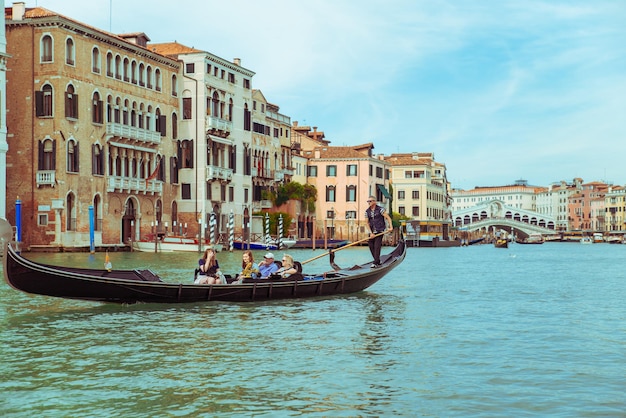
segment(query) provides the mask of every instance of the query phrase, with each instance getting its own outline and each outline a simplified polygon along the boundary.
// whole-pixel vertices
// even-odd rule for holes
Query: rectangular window
[[[416,217],[419,217],[419,206],[413,206],[412,209],[412,215]]]
[[[401,190],[398,190],[398,200],[404,200],[405,198],[405,191]]]
[[[403,206],[399,206],[398,209],[400,215],[404,216],[405,214],[405,207]]]
[[[47,226],[48,224],[48,214],[46,213],[39,213],[38,216],[38,225],[41,226]]]
[[[335,165],[330,165],[326,166],[326,176],[329,177],[336,177],[337,175],[337,166]]]
[[[376,177],[379,178],[383,178],[383,168],[381,167],[376,167]]]
[[[190,98],[183,98],[183,119],[192,119],[192,99]]]
[[[412,171],[405,171],[405,178],[409,179],[412,178]]]
[[[346,201],[349,202],[355,202],[356,200],[356,186],[351,185],[346,187]]]
[[[233,202],[234,200],[234,187],[230,186],[229,189],[229,202]]]
[[[308,176],[311,177],[317,177],[317,166],[309,166],[308,169]]]
[[[243,87],[246,89],[250,89],[250,80],[248,79],[243,79]]]
[[[183,183],[181,186],[181,198],[184,200],[191,200],[191,184],[187,183]]]
[[[187,63],[185,66],[185,72],[188,74],[193,74],[195,71],[195,64],[193,63]]]
[[[355,164],[349,164],[348,163],[346,172],[347,176],[357,176],[357,165]]]
[[[412,193],[412,199],[419,199],[419,190],[413,190]]]
[[[228,81],[231,83],[235,84],[235,76],[234,74],[229,72],[228,75]]]
[[[355,219],[356,219],[356,211],[352,211],[346,211],[345,216],[346,220]]]

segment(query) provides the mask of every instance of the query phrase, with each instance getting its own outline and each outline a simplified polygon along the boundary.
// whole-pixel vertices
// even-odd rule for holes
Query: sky
[[[317,126],[336,147],[373,142],[375,154],[433,152],[437,161],[446,165],[448,179],[454,188],[508,185],[522,178],[532,185],[542,186],[579,177],[584,180],[626,185],[626,0],[317,0],[313,1],[283,0],[182,0],[176,1],[154,0],[26,0],[26,7],[43,7],[112,33],[145,32],[154,43],[174,41],[207,51],[228,60],[240,58],[244,67],[255,72],[251,86],[262,91],[266,99],[301,125]]]

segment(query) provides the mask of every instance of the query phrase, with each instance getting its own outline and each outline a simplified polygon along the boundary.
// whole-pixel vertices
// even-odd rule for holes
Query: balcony
[[[206,181],[213,180],[219,180],[228,181],[228,182],[232,181],[233,173],[232,169],[215,166],[206,166]]]
[[[161,143],[161,136],[160,132],[153,131],[145,129],[121,124],[122,123],[106,123],[106,134],[121,138],[125,138],[138,141],[157,145]]]
[[[156,194],[162,193],[163,189],[163,182],[159,180],[149,180],[116,176],[112,176],[107,178],[107,192],[126,192],[133,193]]]
[[[54,187],[56,184],[55,170],[42,170],[37,172],[37,177],[36,181],[37,187],[45,186],[49,186]]]
[[[261,169],[254,167],[253,167],[251,171],[251,176],[254,177],[258,177],[268,179],[274,179],[274,171],[269,169]]]
[[[224,138],[229,136],[232,130],[232,122],[228,120],[208,115],[206,118],[207,133],[213,135],[219,136]]]

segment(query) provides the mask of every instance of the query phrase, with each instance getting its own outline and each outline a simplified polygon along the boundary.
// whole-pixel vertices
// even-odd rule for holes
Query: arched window
[[[67,140],[67,171],[70,173],[79,173],[79,146],[78,142],[74,139]]]
[[[115,78],[119,80],[123,79],[122,78],[122,61],[120,56],[118,55],[116,55],[115,60]]]
[[[95,221],[94,230],[99,231],[103,230],[102,229],[102,219],[101,215],[102,211],[101,206],[101,200],[99,195],[94,196],[93,205],[93,216]]]
[[[75,49],[73,40],[71,38],[67,38],[69,39],[66,39],[66,64],[71,65],[75,65]]]
[[[137,84],[137,63],[134,59],[131,63],[131,80],[132,84]]]
[[[106,69],[107,73],[105,74],[109,77],[113,77],[114,76],[113,69],[113,56],[111,52],[109,52],[107,53],[106,62]]]
[[[326,187],[326,202],[335,202],[336,200],[335,190],[335,186],[331,185]]]
[[[103,103],[98,92],[94,92],[92,100],[92,122],[98,124],[103,124]]]
[[[155,90],[160,92],[162,89],[161,71],[157,68],[154,73],[155,83]]]
[[[92,144],[92,174],[97,175],[104,175],[104,153],[102,147],[98,144]]]
[[[36,117],[53,117],[53,90],[51,85],[45,84],[40,91],[36,92]]]
[[[123,79],[125,82],[129,82],[130,80],[130,72],[130,63],[128,58],[124,58],[123,65]]]
[[[66,118],[78,119],[78,96],[75,92],[73,85],[69,84],[66,91],[65,104],[65,114]]]
[[[92,71],[95,73],[100,74],[101,70],[101,63],[100,52],[98,48],[94,47],[92,51]]]
[[[56,142],[49,138],[39,142],[38,159],[38,170],[49,171],[56,170],[56,160],[55,156]]]
[[[72,193],[68,193],[66,200],[66,231],[76,231],[76,201],[75,197]]]
[[[118,97],[116,100],[115,105],[113,112],[114,116],[114,123],[121,123],[121,106],[122,108],[121,98]]]
[[[145,68],[143,63],[140,63],[139,66],[138,74],[139,82],[139,86],[144,87],[145,87],[145,76],[144,71],[145,73]]]
[[[152,68],[149,64],[146,68],[146,87],[149,89],[153,88],[152,87]]]
[[[43,63],[49,62],[53,62],[53,38],[49,35],[44,35],[41,39],[41,45],[40,52],[41,50],[40,61]]]
[[[177,139],[177,115],[174,111],[174,113],[172,113],[172,139]]]
[[[176,74],[173,74],[172,77],[172,91],[172,96],[176,97],[178,94],[177,78]]]

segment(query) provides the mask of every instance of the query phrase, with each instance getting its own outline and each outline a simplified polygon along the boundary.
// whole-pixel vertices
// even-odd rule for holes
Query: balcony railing
[[[251,171],[252,178],[253,177],[257,177],[270,179],[274,179],[274,171],[269,169],[259,169],[255,167],[253,167]]]
[[[37,171],[37,187],[44,186],[49,186],[54,187],[56,184],[55,171],[53,170],[40,170],[42,171]]]
[[[146,194],[148,193],[155,194],[162,193],[163,189],[163,182],[158,180],[150,180],[125,177],[115,176],[108,177],[107,188],[107,192],[121,192],[142,193]]]
[[[233,176],[233,171],[232,169],[215,166],[206,166],[206,180],[218,180],[231,181]]]
[[[207,132],[210,133],[221,134],[227,137],[231,133],[232,129],[232,122],[228,120],[209,115],[206,119]]]
[[[161,144],[161,136],[160,132],[153,131],[132,126],[125,125],[118,123],[112,123],[110,122],[106,124],[106,133],[115,136],[155,144]]]

